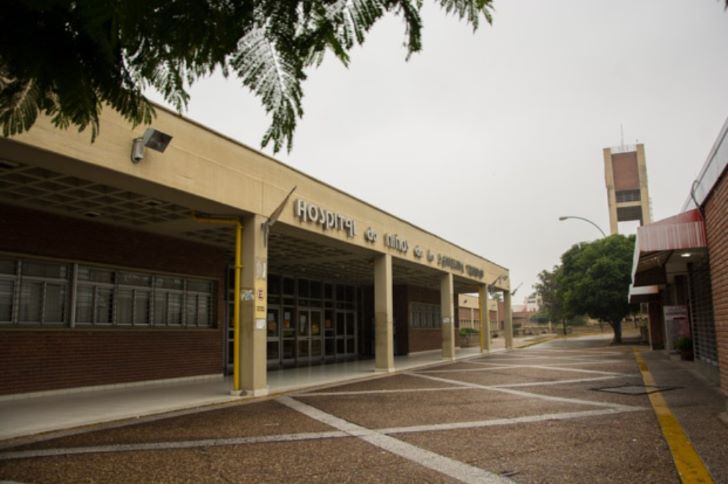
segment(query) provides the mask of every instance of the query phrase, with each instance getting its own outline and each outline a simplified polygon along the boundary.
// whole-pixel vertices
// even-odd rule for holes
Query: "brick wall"
[[[721,390],[728,396],[728,174],[724,171],[711,193],[704,206],[705,210],[705,223],[709,256],[715,325],[721,383]]]
[[[442,330],[438,328],[433,329],[427,328],[416,328],[409,326],[409,353],[443,348],[442,347]],[[440,304],[440,295],[439,291],[415,286],[407,286],[407,302],[417,302],[433,304]]]
[[[5,394],[84,386],[181,377],[222,372],[224,315],[223,287],[227,256],[224,250],[203,244],[157,235],[0,204],[0,251],[92,263],[101,263],[130,268],[207,277],[216,279],[216,327],[212,329],[146,329],[142,330],[102,329],[95,330],[77,329],[0,329],[0,394]]]
[[[217,329],[206,330],[202,329],[194,331],[174,330],[108,330],[0,331],[0,395],[85,386],[171,378],[218,373],[222,373],[222,340]]]

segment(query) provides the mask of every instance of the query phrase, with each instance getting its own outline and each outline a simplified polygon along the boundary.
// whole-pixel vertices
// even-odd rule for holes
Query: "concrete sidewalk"
[[[12,440],[44,433],[64,431],[76,428],[172,413],[188,413],[200,407],[232,405],[255,399],[251,397],[230,396],[231,378],[213,375],[180,382],[160,382],[152,384],[134,384],[104,389],[73,389],[66,391],[49,392],[43,395],[0,398],[0,448],[8,446]],[[370,379],[385,375],[374,373],[374,360],[359,360],[344,363],[297,368],[268,372],[269,395],[273,395],[345,382]],[[395,371],[404,371],[443,363],[441,352],[437,350],[395,358]],[[480,355],[479,348],[457,348],[456,359],[470,358]],[[493,352],[504,351],[504,338],[495,338],[493,342]],[[538,337],[514,338],[514,347],[526,344]]]

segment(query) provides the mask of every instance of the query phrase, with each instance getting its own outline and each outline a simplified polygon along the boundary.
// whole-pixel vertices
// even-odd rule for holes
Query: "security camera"
[[[137,138],[133,140],[131,155],[131,161],[136,164],[140,162],[144,158],[144,154],[145,146],[143,138]]]
[[[146,147],[159,152],[163,153],[172,139],[172,136],[168,134],[152,128],[147,128],[142,137],[133,139],[131,154],[131,161],[135,164],[139,163],[144,157],[144,152]]]

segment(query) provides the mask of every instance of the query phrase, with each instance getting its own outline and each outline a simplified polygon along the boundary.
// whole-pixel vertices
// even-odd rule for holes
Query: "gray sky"
[[[405,62],[403,23],[397,18],[385,18],[372,29],[363,47],[355,49],[348,69],[330,55],[320,68],[311,70],[304,86],[304,117],[299,123],[292,152],[275,155],[280,160],[511,269],[512,286],[523,283],[514,303],[529,293],[539,271],[551,268],[572,244],[600,236],[593,226],[577,220],[558,222],[559,215],[582,215],[609,231],[601,148],[620,145],[620,122],[624,127],[625,143],[644,142],[654,220],[677,214],[728,113],[728,17],[723,0],[518,0],[496,0],[494,25],[481,27],[475,34],[463,23],[445,13],[430,0],[424,0],[424,50]],[[187,116],[257,149],[269,121],[259,103],[237,80],[215,76],[195,84]]]

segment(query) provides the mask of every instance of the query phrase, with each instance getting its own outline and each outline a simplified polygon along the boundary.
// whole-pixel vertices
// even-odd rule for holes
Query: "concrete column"
[[[614,234],[618,233],[618,224],[616,200],[616,195],[614,185],[613,166],[611,148],[604,148],[603,151],[605,170],[605,178],[608,200],[608,207],[610,223],[610,234]]]
[[[450,272],[441,276],[440,283],[441,319],[442,325],[442,359],[454,360],[455,356],[455,327],[453,303],[454,295],[454,290],[453,277]]]
[[[393,311],[392,268],[391,255],[387,254],[377,255],[374,264],[374,300],[375,322],[375,371],[386,372],[394,372]]]
[[[504,290],[503,293],[504,300],[505,324],[505,345],[506,349],[513,349],[513,329],[512,316],[511,299],[511,295],[510,290]]]
[[[642,217],[641,224],[644,225],[651,223],[650,203],[648,185],[645,154],[643,144],[637,144],[636,149],[638,166],[640,181],[641,203],[641,209]]]
[[[241,296],[241,351],[240,387],[244,395],[259,396],[268,394],[267,377],[266,332],[267,297],[267,248],[263,242],[262,223],[267,219],[258,215],[243,218],[243,226]]]
[[[491,331],[489,315],[487,284],[481,284],[479,290],[480,336],[480,351],[483,352],[485,351],[490,352],[492,347],[491,344]]]

